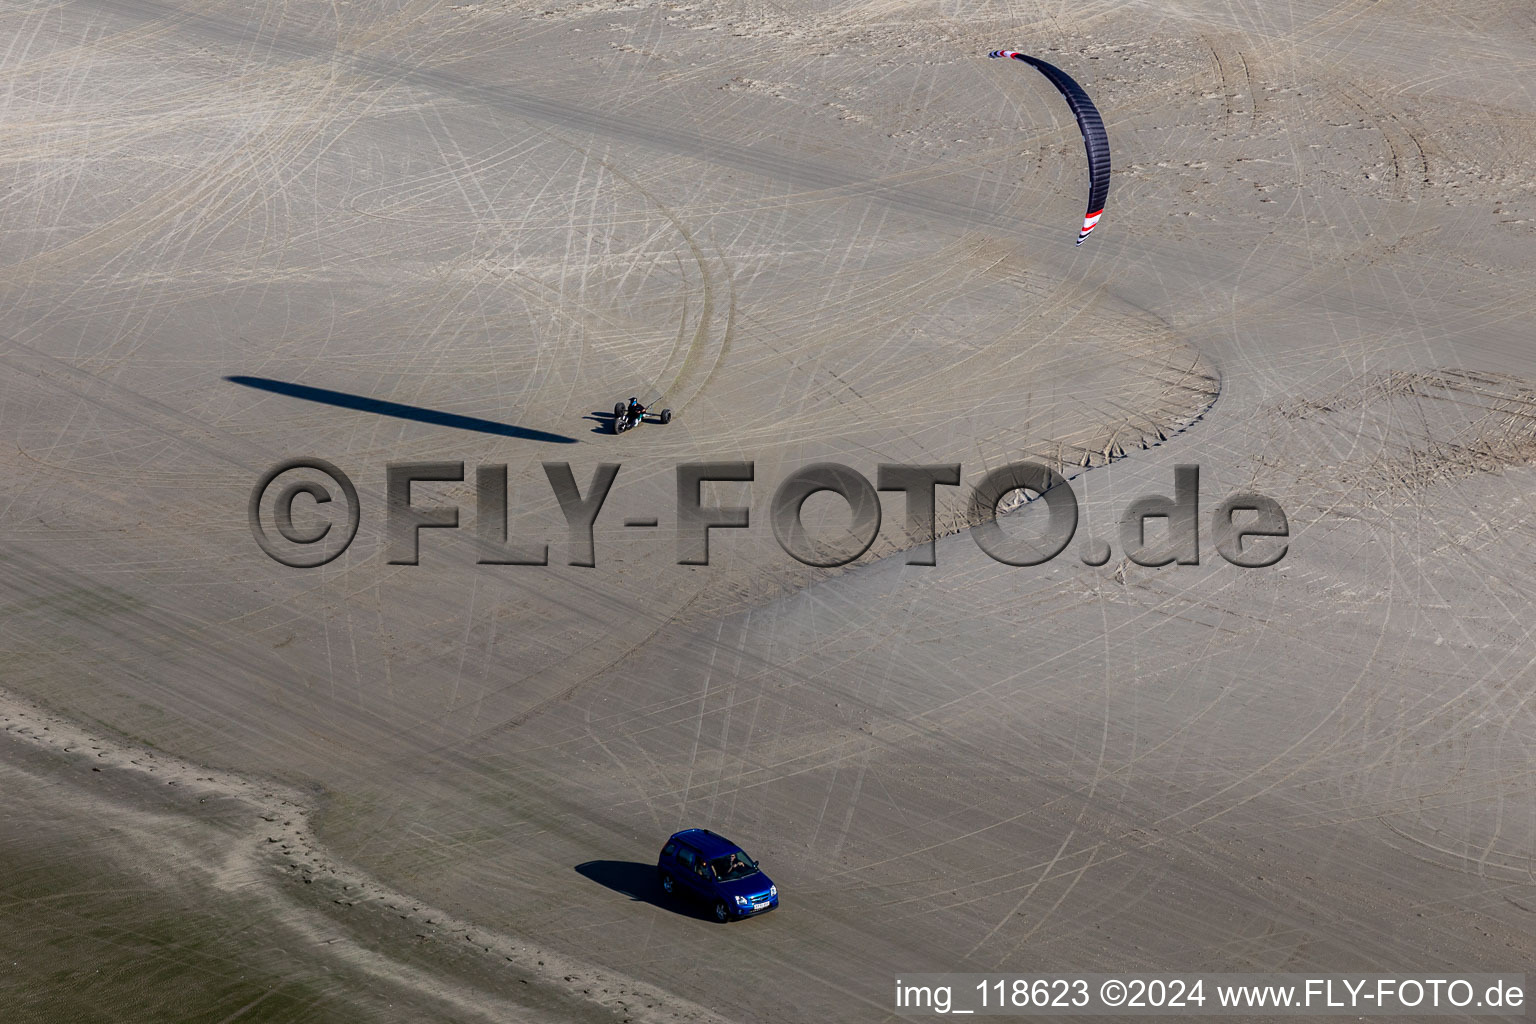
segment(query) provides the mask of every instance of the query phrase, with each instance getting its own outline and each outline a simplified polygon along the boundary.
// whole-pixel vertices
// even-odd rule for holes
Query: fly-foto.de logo
[[[766,518],[780,547],[789,557],[812,567],[839,567],[860,558],[874,544],[882,528],[881,491],[903,495],[908,565],[936,565],[936,525],[941,489],[959,488],[962,476],[960,464],[879,464],[873,483],[857,469],[824,461],[794,471],[775,486]],[[363,513],[357,488],[343,470],[320,458],[298,458],[276,465],[259,479],[250,496],[248,518],[257,544],[271,558],[290,567],[313,568],[334,560],[353,542]],[[1079,530],[1079,505],[1071,483],[1050,467],[1023,460],[988,471],[963,498],[973,539],[990,558],[1011,566],[1038,566],[1064,553]],[[567,462],[545,462],[541,466],[564,519],[544,536],[509,536],[508,477],[506,464],[484,464],[473,469],[475,526],[480,564],[548,566],[551,540],[563,538],[568,565],[590,567],[597,565],[594,528],[622,467],[616,463],[598,463],[584,487]],[[752,529],[751,492],[758,482],[752,461],[686,462],[675,467],[675,505],[671,510],[678,565],[709,565],[712,531]],[[1153,494],[1132,500],[1119,518],[1117,538],[1122,555],[1143,566],[1199,565],[1201,544],[1200,467],[1183,463],[1174,468],[1173,495]],[[384,506],[387,562],[396,565],[419,565],[423,531],[461,529],[460,505],[419,499],[414,485],[466,482],[465,462],[395,462],[386,464]],[[1279,504],[1263,494],[1243,491],[1228,495],[1209,514],[1210,537],[1219,556],[1236,567],[1259,568],[1274,565],[1288,553],[1289,523]],[[809,530],[802,515],[808,498],[826,492],[845,502],[852,521],[842,528]],[[1006,530],[997,515],[1020,501],[1044,503],[1044,529]],[[1104,566],[1114,554],[1110,542],[1099,537],[1082,540],[1077,553],[1085,565]],[[741,496],[732,503],[703,500],[705,485],[734,485]],[[623,526],[642,530],[660,527],[660,515],[625,517]]]

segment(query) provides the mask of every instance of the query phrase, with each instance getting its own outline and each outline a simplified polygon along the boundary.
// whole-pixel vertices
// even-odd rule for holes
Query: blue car
[[[667,896],[683,896],[704,902],[711,907],[716,920],[722,923],[775,909],[779,903],[777,886],[740,847],[711,831],[703,829],[687,829],[671,836],[662,850],[658,862],[658,880]]]

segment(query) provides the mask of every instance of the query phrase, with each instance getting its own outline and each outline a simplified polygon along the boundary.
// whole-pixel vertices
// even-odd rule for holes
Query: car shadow
[[[625,861],[597,860],[578,864],[574,870],[585,878],[627,897],[633,902],[646,903],[686,917],[714,921],[707,908],[699,901],[689,899],[683,896],[669,897],[661,889],[655,864]]]

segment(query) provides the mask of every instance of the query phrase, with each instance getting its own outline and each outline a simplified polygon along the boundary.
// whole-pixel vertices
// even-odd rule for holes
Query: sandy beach
[[[0,2],[0,185],[0,559],[1,969],[8,1021],[889,1021],[901,972],[1524,972],[1536,952],[1536,707],[1532,707],[1536,310],[1536,20],[1526,3],[1356,0],[797,4],[19,0]],[[938,487],[933,566],[915,564],[903,493],[882,490],[879,535],[851,565],[816,568],[786,555],[771,522],[775,488],[806,466],[831,461],[876,481],[881,465],[959,466],[960,485]],[[970,492],[991,470],[1026,459],[1069,478],[1079,514],[1073,541],[1049,563],[1007,566],[981,550]],[[710,827],[751,851],[783,893],[774,913],[723,927],[656,887],[655,858],[668,834]],[[308,569],[269,558],[252,534],[251,493],[267,471],[299,457],[322,460],[349,478],[360,512],[351,544],[342,501],[294,503],[294,533],[328,527],[335,558]],[[1198,466],[1198,563],[1145,566],[1130,558],[1118,520],[1138,497],[1174,495],[1176,466]],[[1103,221],[1083,245],[1084,141],[1061,96],[1032,68],[985,55],[1006,46],[1053,61],[1092,94],[1112,140],[1113,174]],[[750,462],[752,479],[704,483],[700,502],[748,509],[747,528],[710,530],[708,564],[680,564],[679,465]],[[1212,512],[1242,492],[1272,498],[1288,522],[1278,563],[1242,569],[1219,554]],[[619,466],[582,561],[548,477],[559,463],[585,495],[604,463]],[[417,463],[412,507],[457,509],[457,527],[400,532],[389,477]],[[633,395],[673,418],[614,435],[611,409]],[[501,541],[547,550],[544,566],[485,561],[486,523]],[[1046,503],[1032,500],[997,521],[1005,539],[1042,535]],[[823,493],[804,505],[808,527],[831,537],[849,514]],[[485,473],[505,499],[504,524],[482,500]]]

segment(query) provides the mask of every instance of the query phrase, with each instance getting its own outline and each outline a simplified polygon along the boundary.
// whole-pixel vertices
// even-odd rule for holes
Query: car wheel
[[[730,909],[724,900],[718,900],[715,905],[714,910],[715,919],[720,923],[728,923],[730,919]]]
[[[665,872],[660,872],[660,884],[663,891],[666,895],[670,897],[675,895],[676,883],[672,876]]]

